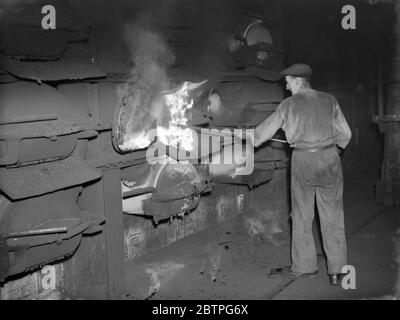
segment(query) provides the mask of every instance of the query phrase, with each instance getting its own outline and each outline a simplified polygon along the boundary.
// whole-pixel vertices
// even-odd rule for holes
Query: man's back
[[[294,95],[284,101],[282,105],[284,116],[284,123],[282,127],[285,131],[288,142],[295,147],[309,147],[329,145],[335,142],[334,113],[337,102],[335,98],[329,94],[309,89]]]
[[[304,148],[317,147],[321,147],[332,144],[337,144],[343,148],[347,145],[351,137],[351,132],[335,97],[330,94],[310,89],[305,89],[282,101],[277,110],[267,119],[256,128],[255,136],[256,138],[256,145],[270,138],[275,133],[277,129],[281,128],[285,131],[287,140],[293,147]]]

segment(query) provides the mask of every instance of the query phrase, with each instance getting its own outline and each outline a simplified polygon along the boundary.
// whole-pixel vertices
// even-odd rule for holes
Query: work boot
[[[329,274],[328,277],[329,275],[330,284],[333,286],[337,286],[341,285],[341,279],[342,281],[343,274],[339,274],[341,273],[337,274]]]

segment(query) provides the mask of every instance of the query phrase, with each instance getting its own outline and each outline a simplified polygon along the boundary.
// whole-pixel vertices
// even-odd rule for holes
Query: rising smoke
[[[130,82],[159,90],[166,90],[169,86],[168,78],[166,72],[166,68],[170,67],[175,61],[175,56],[161,35],[154,30],[141,19],[138,21],[125,27],[125,38],[128,45],[131,56],[131,60],[134,66],[131,71],[131,77]]]
[[[121,138],[124,141],[119,141],[122,150],[130,150],[147,147],[151,142],[154,137],[154,127],[155,123],[159,124],[163,122],[167,122],[169,115],[166,107],[160,95],[161,91],[170,89],[170,82],[167,75],[167,68],[171,67],[175,61],[175,55],[160,34],[155,31],[146,21],[145,16],[132,24],[126,25],[124,29],[124,37],[128,46],[131,61],[133,66],[130,72],[130,77],[128,83],[119,88],[118,94],[122,103],[120,116],[120,127],[124,129]]]

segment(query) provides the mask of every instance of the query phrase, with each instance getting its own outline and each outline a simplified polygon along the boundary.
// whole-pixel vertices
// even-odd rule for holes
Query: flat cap
[[[310,78],[312,74],[312,70],[310,66],[302,63],[296,63],[298,64],[294,64],[281,71],[281,75],[286,76],[302,77],[306,78]]]

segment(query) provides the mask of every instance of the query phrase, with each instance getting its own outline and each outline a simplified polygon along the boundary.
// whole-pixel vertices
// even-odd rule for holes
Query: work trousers
[[[324,249],[327,256],[327,265],[329,274],[341,273],[341,269],[347,262],[347,252],[344,223],[343,200],[343,177],[341,160],[336,147],[312,152],[294,150],[292,154],[291,173],[292,208],[291,216],[292,220],[292,246],[291,250],[292,262],[292,271],[300,273],[315,272],[318,268],[315,243],[313,237],[313,226],[315,199],[317,203]]]

